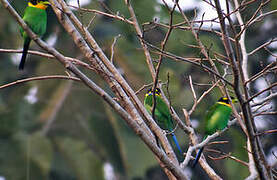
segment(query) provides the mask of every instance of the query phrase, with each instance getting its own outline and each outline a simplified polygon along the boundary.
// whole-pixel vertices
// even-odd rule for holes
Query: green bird
[[[30,0],[30,2],[28,2],[28,5],[25,10],[24,14],[23,19],[27,25],[31,28],[31,30],[35,33],[40,37],[44,35],[46,31],[47,21],[47,17],[46,8],[51,4],[47,1],[37,0]],[[22,58],[21,59],[19,67],[19,70],[23,70],[27,54],[31,40],[31,39],[24,30],[20,26],[20,31],[24,41]]]
[[[225,97],[221,97],[216,103],[216,104],[211,107],[207,112],[205,118],[205,134],[204,139],[206,139],[208,135],[212,135],[213,134],[217,131],[222,130],[226,127],[227,127],[228,121],[230,117],[232,110],[229,99]],[[204,149],[204,147],[202,147],[198,152],[193,163],[192,167],[194,168],[196,165]],[[237,100],[235,98],[231,97],[233,103],[237,102]]]
[[[163,100],[161,97],[161,92],[159,88],[156,88],[155,93],[156,106],[155,109],[155,120],[158,125],[163,129],[171,132],[170,134],[176,146],[181,154],[182,154],[182,151],[180,147],[176,137],[172,131],[174,130],[174,126],[170,112],[170,111],[167,105]],[[144,105],[147,111],[151,114],[152,114],[153,97],[153,93],[154,94],[152,89],[149,89],[147,93],[145,94]]]

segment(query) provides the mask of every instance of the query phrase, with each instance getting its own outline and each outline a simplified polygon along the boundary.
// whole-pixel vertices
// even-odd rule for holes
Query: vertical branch
[[[243,75],[245,78],[245,82],[248,81],[249,77],[248,76],[248,56],[246,50],[245,41],[245,37],[246,31],[244,30],[241,35],[239,40],[240,48],[242,55],[242,61],[241,65],[242,67]],[[251,146],[249,138],[247,138],[247,147],[249,163],[248,166],[250,174],[250,176],[246,178],[248,179],[246,180],[255,179],[258,175],[258,174],[255,167],[255,163],[253,155],[251,152]],[[241,29],[243,29],[245,28],[244,23],[242,19],[241,15],[239,11],[236,11],[235,14],[239,23]],[[233,0],[236,9],[239,9],[239,4],[237,0]],[[246,84],[243,85],[247,86]]]
[[[171,11],[170,9],[170,21],[169,28],[164,39],[161,44],[161,50],[163,51],[165,48],[167,42],[172,31],[173,15],[174,11],[176,6],[175,5]],[[156,92],[156,90],[158,82],[159,75],[160,69],[162,63],[163,57],[162,53],[159,57],[158,64],[156,67],[155,71],[156,73],[153,83],[153,87],[152,88],[153,92]],[[155,121],[155,117],[156,101],[156,96],[154,95],[152,99],[153,103],[151,110],[152,114],[152,117]]]
[[[152,76],[153,81],[154,81],[156,74],[152,61],[152,59],[149,51],[147,47],[143,41],[143,35],[140,27],[138,22],[133,8],[131,4],[130,5],[130,0],[125,0],[125,3],[127,6],[133,22],[133,25],[138,36],[139,36],[139,40],[142,47],[143,48],[146,59],[147,65],[148,63],[148,67]]]
[[[245,35],[246,31],[244,30],[241,35],[240,38],[239,42],[240,46],[240,48],[242,55],[242,66],[243,74],[245,78],[246,81],[248,81],[248,79],[249,79],[247,70],[248,66],[248,55],[246,51],[245,40]],[[245,26],[240,13],[239,10],[235,12],[235,14],[239,23],[241,29],[244,29],[245,27]],[[239,9],[239,5],[238,0],[233,0],[234,2],[235,8],[238,9]]]
[[[253,155],[251,150],[251,146],[249,138],[247,139],[247,143],[248,159],[249,159],[248,166],[250,174],[246,179],[247,180],[252,180],[257,178],[258,176],[258,174],[255,166],[255,162],[253,158]]]
[[[234,80],[234,89],[237,97],[239,101],[247,131],[247,134],[250,140],[251,150],[260,179],[271,179],[272,177],[271,170],[267,164],[265,157],[259,137],[255,135],[257,131],[254,122],[254,120],[249,102],[247,102],[244,100],[249,98],[249,94],[246,86],[243,86],[243,94],[241,93],[240,88],[240,83],[239,79],[241,79],[243,85],[246,83],[243,71],[241,65],[240,67],[241,61],[240,51],[239,43],[236,36],[235,43],[235,53],[234,53],[229,37],[224,19],[225,19],[222,12],[219,0],[215,0],[215,4],[218,16],[219,16],[220,25],[222,33],[222,38],[225,50],[229,60],[232,67]]]

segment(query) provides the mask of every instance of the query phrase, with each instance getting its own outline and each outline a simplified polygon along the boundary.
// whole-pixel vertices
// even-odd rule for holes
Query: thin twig
[[[110,60],[112,64],[113,62],[114,52],[114,48],[116,43],[119,37],[120,39],[121,35],[120,34],[115,37],[114,38],[111,48],[111,55]]]
[[[115,19],[125,22],[132,25],[133,23],[133,22],[125,18],[115,14],[111,14],[100,11],[98,10],[90,9],[75,7],[77,6],[67,5],[73,8],[78,9],[85,12],[89,12],[102,15]]]
[[[258,136],[272,133],[277,133],[277,129],[272,129],[274,130],[268,130],[261,132],[257,133],[256,136]]]
[[[12,86],[17,85],[19,84],[33,81],[44,80],[56,79],[71,80],[81,82],[81,80],[79,78],[70,76],[58,75],[48,75],[46,76],[42,76],[29,78],[13,81],[15,82],[8,83],[0,86],[0,89],[2,89]]]
[[[207,156],[211,159],[214,160],[221,160],[227,158],[231,159],[243,165],[248,167],[248,163],[245,162],[231,155],[231,153],[224,153],[224,152],[212,149],[208,149],[207,147],[206,151],[217,153],[221,155],[224,155],[222,156],[214,158],[216,157]]]

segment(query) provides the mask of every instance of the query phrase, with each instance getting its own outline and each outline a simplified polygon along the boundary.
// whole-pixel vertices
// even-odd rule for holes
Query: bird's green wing
[[[228,121],[230,117],[231,111],[231,107],[230,107],[220,104],[216,103],[218,104],[213,105],[207,113],[205,117],[205,133],[206,135],[210,135],[214,133],[218,130],[220,130],[224,129],[227,125]]]
[[[161,97],[157,96],[156,97],[156,102],[155,115],[155,119],[157,123],[162,129],[169,130],[169,131],[173,130],[173,124],[170,112],[166,104],[162,99]],[[153,102],[152,97],[154,96],[150,95],[146,97],[145,97],[144,101],[144,105],[149,113],[151,114],[152,113],[151,111]]]
[[[25,22],[33,32],[40,36],[42,36],[46,31],[47,19],[47,15],[45,10],[33,7],[27,6],[24,13],[23,19]],[[27,54],[31,40],[30,38],[24,30],[20,26],[20,31],[23,38],[24,39],[24,43],[22,56],[19,67],[20,70],[24,69],[24,66]]]
[[[170,111],[167,105],[162,98],[157,96],[156,98],[157,110],[161,112],[163,113],[161,114],[165,114],[163,115],[167,117],[171,116]]]
[[[144,105],[149,114],[151,114],[152,100],[152,95],[148,95],[150,96],[146,96],[144,99]]]
[[[170,111],[167,105],[160,96],[156,96],[156,102],[155,115],[155,119],[160,128],[164,129],[165,130],[171,131],[173,130],[174,126],[171,116]],[[152,111],[151,112],[153,102],[152,95],[148,95],[150,96],[145,97],[144,101],[144,105],[147,110],[151,115]],[[171,137],[172,137],[172,141],[174,142],[180,153],[181,155],[182,153],[182,151],[180,146],[178,142],[176,137],[172,131]]]
[[[157,101],[156,106],[157,112],[155,112],[155,116],[156,115],[156,113],[159,118],[160,123],[162,123],[162,128],[167,130],[172,131],[174,127],[174,126],[170,112],[170,111],[167,105],[161,97],[157,96],[156,101]]]
[[[31,7],[27,6],[24,13],[23,19],[26,23],[32,30],[35,33],[40,36],[41,36],[46,32],[47,18],[46,10],[38,9],[40,8]],[[25,35],[24,31],[21,27],[20,30],[20,31],[24,38]]]

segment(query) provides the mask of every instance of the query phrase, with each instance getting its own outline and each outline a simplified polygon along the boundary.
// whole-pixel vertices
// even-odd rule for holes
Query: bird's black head
[[[36,5],[41,2],[43,2],[45,3],[43,4],[47,4],[45,2],[49,2],[47,1],[49,0],[30,0],[28,1],[34,5]]]
[[[155,95],[160,96],[161,94],[161,90],[158,88],[156,88],[155,91]],[[153,95],[153,91],[152,88],[148,90],[146,94],[146,96]]]
[[[230,100],[226,97],[222,97],[217,101],[228,105],[230,105]],[[233,103],[237,102],[237,99],[231,96],[231,100]]]

